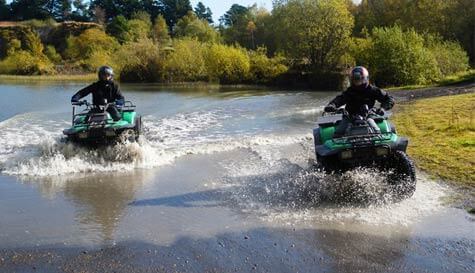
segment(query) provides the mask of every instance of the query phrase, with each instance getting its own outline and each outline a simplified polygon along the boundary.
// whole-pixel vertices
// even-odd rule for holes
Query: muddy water
[[[85,149],[61,142],[61,130],[70,124],[71,110],[68,104],[71,95],[84,84],[49,83],[35,84],[4,82],[0,86],[3,99],[0,105],[0,272],[26,272],[40,269],[46,272],[90,271],[148,272],[153,268],[158,271],[227,272],[370,272],[474,272],[475,218],[448,202],[458,192],[419,173],[417,189],[412,198],[396,204],[388,203],[380,188],[383,175],[371,170],[353,170],[342,177],[326,176],[309,168],[309,160],[314,158],[311,130],[324,104],[336,94],[241,88],[174,88],[152,85],[123,85],[125,97],[134,101],[143,117],[145,131],[139,142],[95,150]],[[342,196],[341,188],[355,187],[350,196]]]

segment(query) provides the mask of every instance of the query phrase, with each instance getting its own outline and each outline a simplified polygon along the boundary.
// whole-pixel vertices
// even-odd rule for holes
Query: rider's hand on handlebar
[[[325,105],[324,112],[335,112],[337,109],[335,105],[331,104],[330,104],[326,106]]]
[[[381,108],[377,108],[376,110],[375,108],[375,112],[377,115],[384,116],[385,115],[385,111]]]

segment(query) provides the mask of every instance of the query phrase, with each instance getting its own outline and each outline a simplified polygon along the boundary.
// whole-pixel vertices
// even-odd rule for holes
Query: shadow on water
[[[426,239],[409,240],[409,230],[399,234],[379,235],[329,229],[304,229],[258,228],[244,231],[222,233],[210,238],[181,237],[170,245],[157,245],[139,241],[130,241],[99,249],[91,249],[76,247],[66,248],[59,246],[42,247],[41,249],[12,249],[0,250],[1,261],[0,268],[1,272],[178,272],[355,272],[473,272],[472,257],[469,250],[474,242],[461,240],[445,241]],[[451,258],[448,262],[444,257],[450,253]]]

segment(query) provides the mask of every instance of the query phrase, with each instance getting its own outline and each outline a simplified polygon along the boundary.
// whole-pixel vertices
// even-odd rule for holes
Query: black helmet
[[[99,80],[102,80],[102,77],[105,76],[114,76],[113,69],[109,66],[101,66],[98,70],[98,76]]]

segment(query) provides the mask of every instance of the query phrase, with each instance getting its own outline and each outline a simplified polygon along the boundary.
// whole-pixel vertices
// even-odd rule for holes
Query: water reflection
[[[72,201],[76,209],[75,221],[81,224],[81,229],[85,231],[88,237],[97,236],[104,242],[109,242],[114,240],[114,233],[126,212],[127,205],[134,199],[137,192],[146,184],[150,182],[154,175],[152,170],[139,170],[133,172],[109,174],[100,174],[80,177],[76,176],[47,178],[40,183],[40,190],[45,197],[53,198],[58,194],[64,194],[66,200]]]

